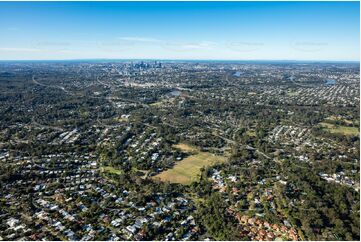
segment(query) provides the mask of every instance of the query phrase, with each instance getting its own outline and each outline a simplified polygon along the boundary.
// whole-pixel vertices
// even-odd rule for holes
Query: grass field
[[[163,106],[163,105],[167,104],[168,100],[169,101],[173,99],[163,99],[157,102],[151,103],[150,106],[157,107],[158,107],[158,108]]]
[[[256,134],[254,130],[250,130],[246,131],[246,133],[247,135],[252,137],[256,137]]]
[[[119,118],[115,118],[115,121],[120,122],[124,122],[128,121],[128,118],[124,118],[120,117]]]
[[[101,168],[100,166],[100,171],[102,172],[106,172],[119,175],[123,174],[123,171],[116,169],[110,166],[102,166]]]
[[[297,92],[293,91],[289,91],[288,93],[287,91],[287,96],[293,97],[291,96],[296,96],[299,94]]]
[[[200,170],[201,168],[208,165],[212,165],[217,163],[226,162],[226,157],[221,156],[217,156],[208,152],[202,152],[196,147],[191,146],[186,144],[181,143],[173,146],[173,147],[181,150],[184,152],[189,154],[189,156],[182,160],[176,163],[174,167],[163,172],[153,177],[155,179],[159,179],[162,181],[168,181],[172,183],[189,184],[193,181],[199,180]]]
[[[150,106],[158,107],[162,106],[163,102],[161,101],[157,101],[159,102],[151,103]]]
[[[358,128],[354,127],[342,126],[336,126],[336,125],[324,122],[321,122],[320,125],[326,130],[331,133],[347,135],[353,136],[357,136],[359,135],[359,131]]]
[[[352,120],[339,117],[332,115],[332,116],[325,118],[325,122],[330,121],[340,121],[346,123],[344,124],[352,125],[353,123],[354,122],[357,126],[358,124],[358,120]]]

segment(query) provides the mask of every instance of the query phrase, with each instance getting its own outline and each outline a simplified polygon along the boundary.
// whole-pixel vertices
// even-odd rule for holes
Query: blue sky
[[[359,60],[360,24],[359,2],[0,2],[0,60],[57,59],[122,58],[169,59],[207,59],[230,60]]]

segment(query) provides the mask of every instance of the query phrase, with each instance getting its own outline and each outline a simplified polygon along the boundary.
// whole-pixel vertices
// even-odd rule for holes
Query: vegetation
[[[326,130],[331,133],[338,134],[349,135],[354,136],[358,136],[359,134],[359,129],[356,127],[352,127],[340,125],[330,124],[332,123],[321,122],[320,125]]]
[[[179,149],[183,152],[188,153],[188,156],[175,164],[173,168],[167,170],[162,172],[154,177],[154,179],[159,179],[162,181],[168,181],[172,183],[178,183],[188,185],[193,182],[199,180],[200,171],[202,167],[207,166],[213,165],[217,163],[221,163],[226,161],[226,157],[219,156],[212,154],[208,152],[202,152],[197,148],[193,146],[187,144],[181,143],[174,146],[175,148]]]
[[[100,171],[103,172],[108,172],[112,174],[121,175],[124,173],[122,170],[115,169],[114,167],[108,166],[102,166],[101,168],[100,166]]]
[[[0,157],[1,209],[0,239],[9,240],[213,240],[360,240],[360,199],[359,76],[359,65],[348,63],[306,63],[301,65],[293,63],[250,64],[234,62],[151,62],[81,62],[0,62]],[[323,82],[331,76],[337,77],[337,84],[330,86]],[[243,72],[240,76],[233,76],[235,70]]]

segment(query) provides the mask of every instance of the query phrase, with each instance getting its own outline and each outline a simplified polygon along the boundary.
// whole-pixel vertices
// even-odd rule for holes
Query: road
[[[74,95],[74,94],[65,89],[63,86],[57,85],[48,85],[38,82],[35,78],[35,76],[32,77],[32,82],[35,84],[46,87],[55,88],[59,89],[70,95]]]

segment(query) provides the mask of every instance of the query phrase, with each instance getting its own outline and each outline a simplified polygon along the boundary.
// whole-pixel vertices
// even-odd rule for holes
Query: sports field
[[[187,144],[181,143],[173,146],[173,147],[181,150],[184,152],[189,154],[189,156],[182,160],[176,163],[174,167],[163,172],[153,177],[155,179],[159,179],[162,181],[168,181],[171,183],[178,183],[187,185],[196,180],[199,179],[200,171],[202,167],[224,162],[226,161],[226,157],[221,156],[217,156],[211,153],[207,152],[202,152],[196,147]]]
[[[102,166],[101,168],[100,166],[100,171],[102,172],[106,172],[119,175],[123,174],[123,171],[121,170],[116,169],[110,166]]]
[[[357,136],[359,135],[359,131],[358,128],[355,127],[343,126],[336,125],[324,122],[323,122],[319,124],[326,130],[331,133],[342,134],[344,135]]]
[[[346,124],[351,125],[353,122],[353,120],[343,118],[335,116],[336,115],[331,115],[333,116],[330,116],[326,118],[325,117],[325,122],[330,121],[340,121],[345,123]],[[357,120],[354,120],[356,124],[357,122],[358,124]]]

